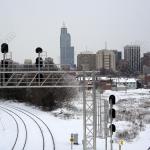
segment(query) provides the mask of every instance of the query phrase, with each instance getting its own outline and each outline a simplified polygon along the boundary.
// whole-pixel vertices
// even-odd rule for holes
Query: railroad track
[[[51,137],[51,138],[53,145],[53,150],[57,150],[55,148],[55,144],[54,137],[51,131],[47,125],[41,118],[34,114],[24,109],[17,107],[15,107],[13,106],[14,109],[21,110],[28,113],[36,118],[41,122],[42,122],[44,126],[45,126]],[[12,106],[11,105],[11,107],[12,107]]]
[[[51,131],[45,122],[40,118],[36,115],[24,109],[17,107],[9,105],[3,105],[5,106],[0,106],[0,108],[4,110],[5,111],[9,112],[9,114],[12,113],[11,115],[13,114],[17,116],[23,123],[26,131],[26,136],[24,145],[22,149],[23,150],[24,150],[27,142],[27,128],[25,122],[21,116],[21,115],[16,114],[19,113],[19,114],[21,113],[25,115],[33,121],[36,125],[40,131],[40,132],[42,139],[42,150],[47,150],[47,149],[49,150],[50,148],[47,143],[52,143],[52,148],[53,146],[52,150],[56,150],[55,145],[55,143],[53,135]],[[46,136],[48,132],[49,135],[48,142],[45,140],[47,140]],[[16,145],[18,139],[17,137],[15,144]],[[17,125],[17,120],[16,123]],[[19,130],[19,126],[18,129]],[[18,132],[19,135],[19,131]]]
[[[9,113],[11,112],[6,109],[0,106],[0,109],[9,115],[14,121],[16,125],[17,131],[14,143],[12,146],[11,150],[14,150],[15,147],[18,139],[19,131],[19,127],[18,123],[16,119],[11,113]]]

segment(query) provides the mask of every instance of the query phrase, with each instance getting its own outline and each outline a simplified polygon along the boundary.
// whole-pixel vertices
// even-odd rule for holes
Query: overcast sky
[[[71,34],[72,44],[75,48],[75,54],[78,54],[79,52],[87,50],[95,52],[105,47],[105,41],[107,41],[108,49],[115,49],[123,51],[123,47],[127,44],[140,44],[142,48],[142,52],[150,51],[150,0],[0,0],[0,43],[7,41],[10,46],[10,50],[13,54],[13,58],[17,61],[22,62],[27,58],[31,58],[33,61],[36,56],[35,51],[35,47],[42,47],[44,51],[47,51],[49,56],[53,58],[55,63],[59,63],[60,49],[59,47],[60,29],[64,21],[70,34]]]

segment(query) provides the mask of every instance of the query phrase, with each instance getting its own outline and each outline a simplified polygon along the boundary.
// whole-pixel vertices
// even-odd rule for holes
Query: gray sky
[[[117,49],[123,51],[123,47],[127,44],[133,43],[134,44],[140,44],[143,52],[150,51],[150,0],[0,0],[0,42],[6,41],[10,44],[10,49],[13,53],[13,58],[18,61],[22,63],[25,58],[30,58],[34,60],[36,56],[35,52],[35,48],[39,46],[43,48],[43,50],[48,52],[48,56],[53,57],[55,62],[55,63],[59,63],[59,45],[60,29],[64,20],[72,39],[72,45],[75,46],[75,52],[76,54],[87,49],[87,50],[95,52],[100,49],[104,48],[105,42],[107,40],[108,48],[113,49]],[[0,53],[0,58],[2,55]]]

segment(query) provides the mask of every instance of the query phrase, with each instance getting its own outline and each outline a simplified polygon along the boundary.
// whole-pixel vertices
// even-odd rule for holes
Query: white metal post
[[[110,134],[110,149],[113,150],[113,146],[112,135],[113,134],[112,129],[112,102],[111,100],[110,107],[110,124],[111,126],[110,131],[111,129]]]
[[[38,84],[40,87],[40,51],[38,54]]]
[[[3,53],[3,87],[5,84],[5,57],[6,53]]]
[[[96,85],[95,80],[95,72],[93,72],[92,80],[93,82],[93,91],[92,89],[93,97],[93,149],[96,150],[96,138],[97,124],[97,111],[96,96],[96,88],[95,83]]]
[[[87,149],[86,146],[87,141],[86,136],[86,97],[85,84],[85,73],[83,73],[83,90],[82,88],[83,92],[83,150],[86,150]]]
[[[119,144],[119,150],[121,150],[121,144]]]
[[[107,143],[108,129],[107,127],[108,123],[108,103],[105,99],[104,102],[104,112],[105,126],[105,150],[107,150]]]
[[[84,81],[83,94],[83,125],[84,127],[83,132],[84,136],[83,145],[83,150],[96,150],[96,139],[97,121],[97,116],[96,95],[95,78],[95,73],[92,73],[89,78],[87,76],[85,79],[86,74],[84,74],[83,81]],[[91,79],[92,76],[92,81]]]

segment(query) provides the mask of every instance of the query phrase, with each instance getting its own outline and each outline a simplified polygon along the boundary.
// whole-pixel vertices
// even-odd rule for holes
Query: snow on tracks
[[[9,115],[14,121],[16,125],[16,135],[15,140],[13,144],[11,149],[14,150],[15,147],[18,139],[19,133],[19,127],[17,119],[13,116],[16,115],[17,116],[19,116],[14,113],[13,113],[14,115],[12,115],[11,112],[13,112],[9,110],[5,108],[0,106],[0,109]]]
[[[24,128],[26,131],[25,135],[22,135],[26,137],[24,141],[24,145],[22,149],[27,149],[32,150],[36,148],[38,150],[55,150],[55,144],[53,136],[49,128],[43,120],[36,115],[26,110],[21,108],[8,105],[1,105],[1,108],[6,111],[6,109],[10,113],[17,116],[22,122],[24,124]],[[18,143],[20,146],[19,142],[20,144],[19,138],[17,138],[16,143]],[[21,149],[17,149],[17,144],[15,144],[16,149],[14,150],[19,150]],[[20,126],[20,125],[17,126],[19,126],[18,129],[19,130]],[[17,125],[17,120],[16,119],[16,123]],[[18,130],[18,132],[19,135],[19,131]]]

